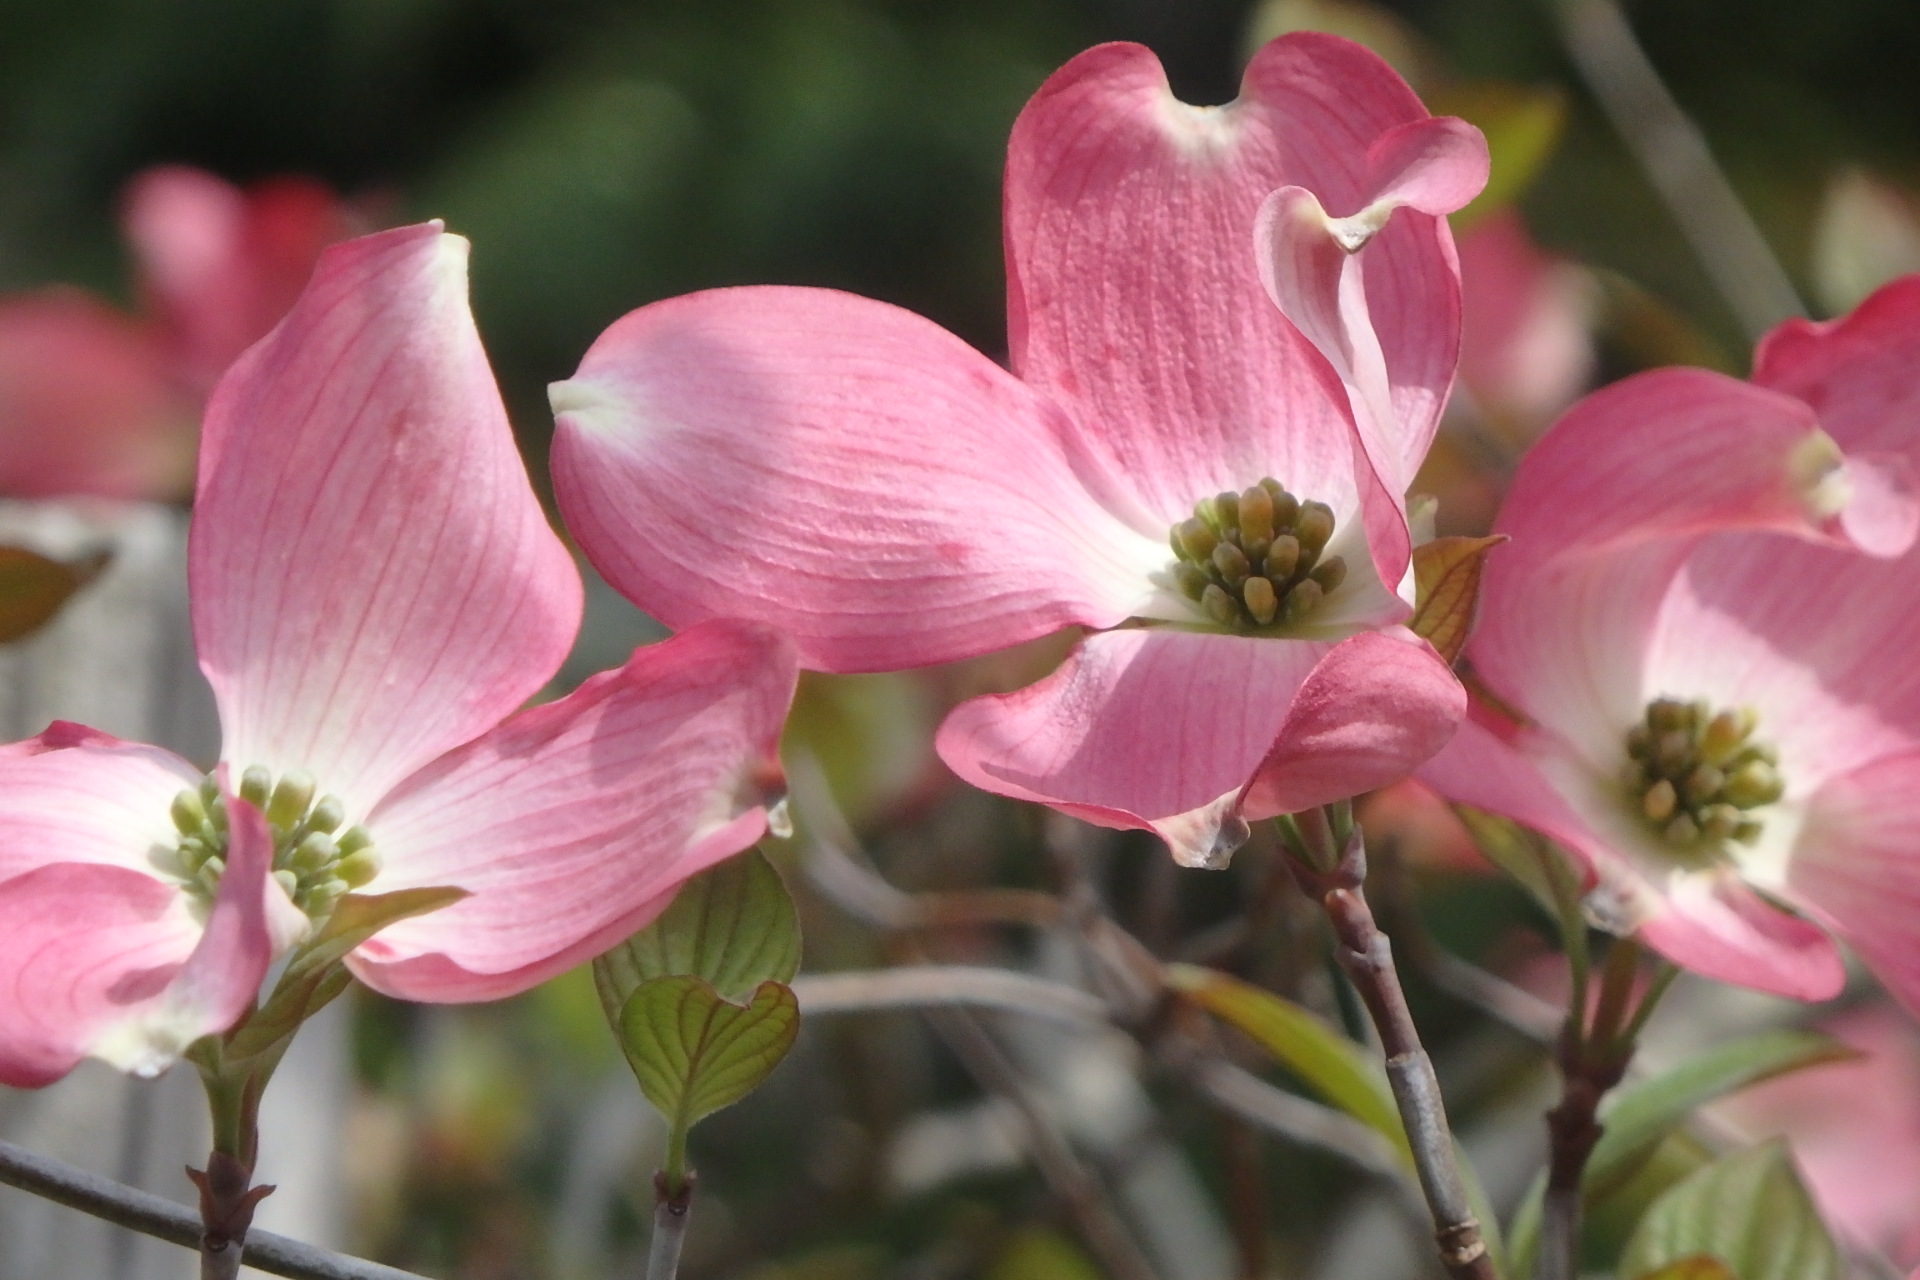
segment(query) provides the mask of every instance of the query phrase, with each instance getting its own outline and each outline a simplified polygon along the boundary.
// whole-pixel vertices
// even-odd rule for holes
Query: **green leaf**
[[[1490,179],[1482,193],[1450,219],[1456,234],[1518,197],[1544,169],[1561,136],[1566,116],[1566,99],[1558,90],[1497,81],[1476,81],[1459,84],[1436,95],[1431,104],[1435,114],[1460,116],[1481,129],[1487,140],[1491,159]]]
[[[1329,1103],[1386,1136],[1411,1164],[1411,1152],[1388,1082],[1361,1049],[1309,1011],[1272,992],[1217,971],[1186,964],[1172,964],[1166,969],[1169,985],[1255,1041],[1300,1082]]]
[[[1784,1029],[1761,1033],[1714,1047],[1655,1078],[1623,1087],[1599,1115],[1604,1129],[1587,1168],[1583,1185],[1588,1201],[1604,1198],[1633,1173],[1667,1135],[1683,1124],[1696,1109],[1716,1099],[1762,1081],[1805,1068],[1858,1056],[1855,1051],[1840,1041],[1818,1033]]]
[[[1737,1280],[1845,1280],[1839,1251],[1800,1179],[1784,1141],[1776,1140],[1725,1156],[1678,1183],[1655,1202],[1639,1223],[1622,1259],[1620,1274],[1643,1278],[1677,1262],[1703,1255],[1723,1261]]]
[[[1727,1266],[1717,1259],[1706,1255],[1696,1255],[1673,1262],[1648,1273],[1636,1280],[1740,1280]]]
[[[686,882],[668,908],[652,924],[594,961],[595,984],[610,1022],[617,1027],[632,993],[646,981],[671,976],[696,976],[704,979],[722,998],[738,1001],[767,981],[786,984],[799,969],[801,946],[797,914],[779,873],[758,849],[751,849]]]
[[[350,984],[351,976],[341,962],[354,949],[393,923],[445,907],[467,896],[467,891],[456,887],[430,887],[375,895],[347,894],[313,937],[295,953],[264,1006],[243,1023],[224,1048],[225,1057],[232,1062],[262,1054],[292,1035],[300,1025],[339,995]]]
[[[23,638],[48,623],[79,589],[92,580],[107,563],[110,557],[103,553],[72,562],[60,562],[18,546],[0,546],[0,644]]]
[[[1476,611],[1485,557],[1495,547],[1508,540],[1503,534],[1484,537],[1439,537],[1414,548],[1413,557],[1416,591],[1416,607],[1405,625],[1426,639],[1450,665],[1459,657],[1469,635]]]
[[[621,1045],[646,1097],[662,1112],[674,1134],[681,1137],[694,1122],[741,1099],[764,1080],[790,1049],[799,1027],[798,1003],[790,988],[777,981],[762,982],[744,1005],[725,1000],[701,976],[681,975],[649,979],[639,984],[623,1007],[619,1022]]]

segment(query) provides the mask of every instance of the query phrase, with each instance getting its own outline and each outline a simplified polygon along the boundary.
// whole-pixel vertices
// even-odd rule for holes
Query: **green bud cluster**
[[[1660,698],[1647,705],[1643,720],[1627,732],[1626,786],[1640,814],[1669,845],[1694,855],[1724,854],[1728,840],[1751,846],[1760,838],[1764,824],[1750,812],[1780,800],[1785,788],[1773,746],[1753,739],[1758,717],[1750,708],[1715,712],[1708,702]]]
[[[1169,541],[1175,556],[1173,575],[1181,593],[1216,624],[1248,630],[1299,622],[1313,613],[1325,597],[1345,581],[1346,567],[1342,556],[1322,556],[1336,525],[1331,507],[1316,501],[1301,501],[1270,477],[1239,493],[1225,492],[1197,503],[1194,516],[1172,528]]]
[[[339,831],[346,817],[344,804],[334,796],[316,797],[316,781],[304,771],[291,771],[275,782],[270,770],[256,764],[243,771],[237,793],[265,814],[274,844],[272,876],[300,908],[315,921],[326,919],[342,896],[371,882],[380,869],[380,858],[368,831],[358,824]],[[211,775],[195,789],[181,791],[171,804],[171,817],[179,838],[175,847],[156,849],[152,860],[159,871],[174,878],[204,904],[211,905],[224,872],[229,845],[230,820],[222,793]]]

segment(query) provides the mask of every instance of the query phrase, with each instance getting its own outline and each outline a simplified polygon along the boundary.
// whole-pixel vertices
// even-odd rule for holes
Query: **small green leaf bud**
[[[1190,600],[1198,602],[1211,581],[1207,574],[1195,564],[1183,560],[1177,562],[1172,570],[1176,584],[1183,595]]]
[[[1316,556],[1325,546],[1333,534],[1335,522],[1331,508],[1316,501],[1310,501],[1302,504],[1295,522],[1298,538],[1304,552],[1310,551]]]
[[[1228,542],[1223,542],[1214,548],[1211,559],[1214,566],[1228,585],[1237,590],[1250,574],[1251,568],[1246,556],[1239,548]]]
[[[334,868],[335,875],[352,888],[360,888],[371,882],[378,874],[381,868],[381,860],[376,850],[368,848],[342,859]]]
[[[1719,803],[1708,805],[1701,810],[1699,820],[1702,833],[1708,839],[1718,843],[1733,836],[1741,826],[1743,814],[1731,804]]]
[[[293,770],[284,775],[273,789],[266,811],[269,822],[283,830],[291,829],[306,813],[313,800],[317,785],[311,774],[303,770]]]
[[[174,826],[183,835],[196,835],[206,819],[206,809],[197,790],[183,790],[176,795],[171,803],[170,813]]]
[[[1284,607],[1285,621],[1289,623],[1301,621],[1317,609],[1323,598],[1323,591],[1319,584],[1310,578],[1294,585],[1288,593]]]
[[[332,833],[344,821],[345,813],[344,803],[337,797],[329,795],[321,798],[314,806],[307,819],[307,825],[310,830],[325,833]]]
[[[1778,801],[1784,793],[1784,782],[1775,768],[1764,761],[1755,760],[1743,765],[1728,778],[1721,794],[1728,803],[1745,810]]]
[[[1699,827],[1688,813],[1679,813],[1664,827],[1664,835],[1668,841],[1677,845],[1688,846],[1697,843],[1700,835]]]
[[[1191,519],[1177,526],[1177,536],[1183,555],[1194,562],[1204,564],[1220,541],[1219,537],[1208,524],[1198,519]]]
[[[1279,611],[1279,598],[1272,584],[1267,578],[1255,576],[1247,579],[1242,588],[1242,595],[1248,610],[1257,624],[1264,626],[1273,622]]]
[[[1323,561],[1312,570],[1311,579],[1320,585],[1323,591],[1329,594],[1339,587],[1346,577],[1347,568],[1344,559],[1339,556],[1332,556]]]
[[[1255,485],[1242,492],[1239,499],[1239,527],[1243,546],[1272,541],[1274,534],[1272,497],[1264,487]]]
[[[1690,803],[1697,805],[1711,802],[1718,796],[1726,780],[1726,775],[1710,764],[1701,764],[1688,773],[1684,782],[1686,794]]]
[[[239,795],[257,808],[265,808],[269,799],[272,782],[272,775],[266,767],[261,765],[253,765],[247,767],[243,772],[239,788]]]
[[[304,875],[311,875],[334,861],[340,854],[334,841],[326,833],[312,832],[303,837],[288,859],[293,869]]]
[[[1264,569],[1267,576],[1279,581],[1285,581],[1293,575],[1299,563],[1301,550],[1298,540],[1290,534],[1284,534],[1275,538],[1265,557]]]

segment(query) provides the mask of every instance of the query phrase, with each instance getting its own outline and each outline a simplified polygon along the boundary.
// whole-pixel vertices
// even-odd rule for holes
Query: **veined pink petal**
[[[183,166],[162,166],[142,172],[127,188],[123,218],[125,231],[138,256],[142,286],[154,310],[167,325],[170,344],[188,387],[199,393],[209,389],[235,358],[276,323],[294,303],[324,247],[349,235],[350,220],[344,207],[324,184],[301,178],[277,178],[243,190],[205,171]]]
[[[1920,749],[1888,757],[1828,783],[1813,797],[1787,872],[1792,891],[1822,914],[1865,961],[1882,983],[1911,1010],[1920,1012],[1920,851]]]
[[[1920,356],[1920,276],[1911,276],[1883,286],[1846,317],[1826,322],[1788,321],[1770,333],[1757,349],[1754,382],[1808,402],[1824,427],[1848,451],[1884,451],[1904,454],[1920,469],[1920,436],[1912,428],[1920,412],[1920,380],[1913,373]]]
[[[557,421],[552,470],[562,513],[595,565],[624,593],[674,628],[712,617],[751,617],[794,635],[806,665],[834,671],[894,669],[977,655],[1078,623],[1109,626],[1137,611],[1170,558],[1163,528],[1130,529],[1090,495],[1066,451],[1059,412],[955,337],[915,315],[881,303],[826,290],[769,287],[702,292],[644,307],[613,325],[591,348],[575,378],[552,388]]]
[[[146,874],[123,867],[81,863],[53,863],[0,883],[0,1084],[31,1088],[53,1083],[85,1058],[99,1033],[157,998],[190,955],[200,935],[178,889]]]
[[[159,341],[151,329],[77,290],[57,288],[0,300],[0,495],[36,498],[83,494],[114,498],[172,499],[186,491],[192,472],[195,424],[192,410],[177,399],[167,376]]]
[[[146,1077],[160,1073],[196,1038],[230,1028],[250,1007],[272,958],[264,898],[272,851],[270,832],[256,809],[234,801],[231,855],[205,929],[196,923],[179,888],[127,867],[73,862],[53,863],[0,882],[0,1083],[34,1088],[56,1080],[89,1055]]]
[[[1681,967],[1711,978],[1799,1000],[1820,1001],[1838,995],[1845,983],[1845,969],[1834,942],[1817,926],[1765,900],[1729,869],[1714,872],[1674,874],[1659,901],[1659,909],[1639,927],[1642,938],[1654,949]]]
[[[1382,135],[1428,116],[1406,85],[1375,55],[1335,37],[1295,34],[1270,43],[1249,65],[1238,100],[1221,108],[1178,103],[1152,53],[1135,45],[1104,45],[1081,55],[1048,80],[1016,122],[1009,150],[1005,207],[1012,361],[1021,378],[1068,407],[1111,486],[1133,491],[1150,514],[1168,524],[1186,516],[1195,499],[1269,475],[1347,515],[1358,511],[1352,426],[1319,357],[1265,297],[1250,241],[1256,212],[1269,191],[1292,184],[1313,191],[1332,209],[1356,209],[1372,192],[1368,150]],[[1458,275],[1444,223],[1411,211],[1393,221],[1371,247],[1367,287],[1399,419],[1408,425],[1403,458],[1423,456],[1451,379],[1458,338]]]
[[[393,925],[356,951],[354,971],[376,989],[408,999],[442,1001],[488,1000],[519,992],[604,950],[652,919],[684,880],[755,842],[767,828],[766,808],[784,791],[775,751],[796,678],[792,646],[779,634],[753,624],[712,621],[637,651],[624,668],[597,676],[566,699],[531,709],[409,779],[374,812],[369,824],[386,865],[368,891],[457,885],[471,896],[441,910]]]
[[[236,765],[307,770],[359,816],[406,774],[491,726],[535,692],[558,667],[577,629],[582,604],[579,577],[531,491],[466,302],[466,242],[426,224],[374,235],[329,249],[295,310],[223,378],[208,408],[190,553],[194,623],[202,665],[216,690],[226,737],[224,757]]]
[[[1258,818],[1299,811],[1368,792],[1405,778],[1447,744],[1468,710],[1466,693],[1446,663],[1426,643],[1402,628],[1359,634],[1333,647],[1294,695],[1277,739],[1243,797],[1246,817]]]
[[[0,748],[0,882],[52,863],[98,863],[116,865],[150,877],[156,873],[149,856],[156,847],[171,847],[179,838],[170,818],[170,805],[178,792],[198,786],[202,775],[186,761],[159,748],[120,740],[65,722],[57,722],[38,738]]]
[[[1640,716],[1646,699],[1671,690],[1645,688],[1644,654],[1673,576],[1704,537],[1727,530],[1773,530],[1816,541],[1848,543],[1881,555],[1911,538],[1917,512],[1906,487],[1854,485],[1868,464],[1842,455],[1802,401],[1702,370],[1664,370],[1619,382],[1584,399],[1533,448],[1496,525],[1513,540],[1486,570],[1480,625],[1469,651],[1477,670],[1501,696],[1584,751],[1597,763],[1617,757],[1620,734]],[[1862,491],[1880,501],[1870,514],[1852,511]]]
[[[1402,777],[1441,744],[1465,705],[1457,683],[1425,646],[1370,633],[1335,645],[1155,629],[1089,635],[1054,675],[1014,694],[977,698],[957,708],[942,725],[935,745],[945,763],[965,780],[990,792],[1045,803],[1103,826],[1154,830],[1185,865],[1219,865],[1245,835],[1239,821],[1340,799]]]
[[[1920,550],[1893,562],[1779,536],[1729,535],[1706,540],[1688,559],[1661,606],[1644,652],[1643,691],[1649,698],[1663,694],[1707,698],[1719,707],[1749,706],[1759,714],[1759,733],[1779,749],[1781,769],[1794,802],[1813,794],[1827,779],[1911,746],[1920,723],[1920,664],[1894,659],[1910,645],[1914,619],[1920,616]]]

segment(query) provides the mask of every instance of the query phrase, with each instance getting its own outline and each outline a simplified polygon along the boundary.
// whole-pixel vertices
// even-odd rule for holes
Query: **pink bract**
[[[1453,799],[1516,818],[1550,835],[1586,860],[1597,879],[1596,907],[1618,929],[1635,929],[1676,963],[1721,979],[1808,1000],[1835,995],[1845,975],[1828,930],[1846,940],[1897,996],[1920,1009],[1920,666],[1907,659],[1920,593],[1911,476],[1920,457],[1920,277],[1892,284],[1847,318],[1828,323],[1789,322],[1762,343],[1752,383],[1692,369],[1646,373],[1592,395],[1572,410],[1523,462],[1497,527],[1514,539],[1487,567],[1480,628],[1467,651],[1477,676],[1524,722],[1514,725],[1491,713],[1465,727],[1420,776]],[[1628,732],[1654,699],[1702,700],[1716,711],[1752,710],[1756,737],[1776,749],[1784,794],[1751,810],[1760,827],[1751,846],[1732,841],[1685,859],[1650,823],[1626,781]]]
[[[122,226],[134,252],[143,316],[129,316],[76,290],[56,288],[0,299],[0,494],[45,498],[81,494],[118,498],[180,497],[192,478],[195,436],[205,397],[230,363],[283,316],[303,288],[322,249],[350,234],[358,218],[326,186],[305,178],[279,178],[240,188],[204,171],[177,165],[147,170],[128,184]]]
[[[648,648],[559,701],[517,712],[559,669],[581,618],[581,580],[531,490],[466,302],[466,243],[430,224],[374,235],[329,249],[290,314],[234,365],[209,401],[190,551],[194,632],[225,728],[222,773],[233,791],[249,766],[282,780],[302,772],[370,837],[381,863],[363,893],[448,885],[467,894],[449,907],[393,925],[348,957],[351,970],[380,991],[417,1000],[477,1000],[512,994],[591,956],[657,914],[682,880],[759,839],[780,777],[774,751],[797,671],[787,640],[756,624],[717,622]],[[228,799],[233,834],[215,900],[196,899],[178,870],[174,799],[200,785],[200,771],[169,752],[58,723],[39,738],[0,751],[0,1082],[42,1085],[90,1053],[142,1072],[161,1069],[196,1036],[225,1029],[247,1010],[274,955],[302,940],[312,921],[274,872],[279,831],[240,799]]]
[[[587,554],[616,587],[674,628],[724,616],[761,618],[793,635],[806,666],[829,671],[893,670],[982,654],[1074,625],[1095,629],[1058,673],[1027,690],[962,705],[939,734],[942,758],[974,784],[1117,826],[1157,831],[1184,863],[1221,862],[1249,819],[1352,795],[1402,776],[1446,741],[1465,704],[1446,664],[1402,626],[1411,546],[1403,500],[1448,393],[1459,343],[1459,277],[1445,218],[1485,182],[1485,142],[1461,121],[1432,118],[1384,62],[1339,38],[1296,34],[1271,43],[1250,64],[1238,100],[1220,108],[1179,103],[1150,52],[1119,43],[1087,51],[1048,80],[1013,126],[1004,191],[1011,374],[932,323],[879,302],[827,290],[766,287],[701,292],[647,306],[615,322],[552,397],[558,421],[552,466],[561,509]],[[1202,500],[1267,478],[1331,507],[1348,579],[1299,625],[1240,635],[1218,626],[1173,586],[1169,533]]]

